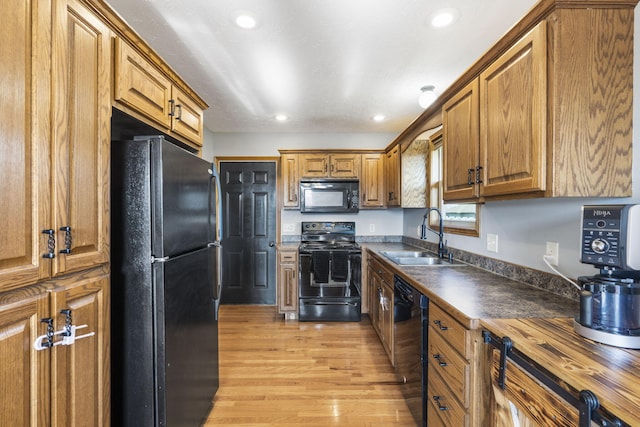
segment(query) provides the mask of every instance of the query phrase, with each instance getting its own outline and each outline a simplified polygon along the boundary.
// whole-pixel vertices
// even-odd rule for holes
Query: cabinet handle
[[[48,259],[52,259],[55,258],[55,233],[53,229],[46,229],[41,231],[43,232],[41,233],[49,235],[48,236],[47,243],[47,249],[48,253],[42,254],[42,258]]]
[[[448,364],[447,363],[442,361],[442,356],[438,354],[433,354],[434,360],[435,358],[438,362],[439,366],[444,367],[448,366]]]
[[[476,168],[476,180],[475,182],[479,184],[482,183],[483,183],[483,180],[481,178],[481,170],[483,169],[482,166],[478,165]]]
[[[473,185],[474,183],[473,178],[474,170],[473,168],[469,168],[468,171],[468,185]]]
[[[180,104],[176,104],[176,108],[178,109],[178,115],[176,116],[176,120],[181,120],[182,112],[182,105]]]
[[[445,331],[449,329],[448,327],[442,325],[441,321],[439,320],[434,320],[433,322],[441,331]]]
[[[168,115],[171,117],[175,116],[175,100],[171,99],[169,101],[169,110],[170,110]]]
[[[40,321],[47,324],[46,339],[46,341],[41,342],[42,346],[42,347],[49,348],[54,346],[54,332],[53,319],[51,318],[42,318]]]
[[[71,252],[72,242],[71,227],[67,226],[64,226],[59,228],[59,230],[64,232],[65,233],[64,240],[65,244],[65,248],[60,250],[59,253],[64,254],[70,254]]]
[[[441,396],[434,395],[433,397],[432,397],[437,406],[440,411],[445,411],[449,409],[448,407],[443,405],[440,403],[441,397]]]

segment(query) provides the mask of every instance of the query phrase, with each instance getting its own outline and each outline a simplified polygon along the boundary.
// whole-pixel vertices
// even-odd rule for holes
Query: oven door
[[[361,254],[342,251],[325,251],[321,250],[308,253],[300,253],[299,300],[299,321],[361,321]],[[348,272],[346,278],[344,272],[344,256],[346,256]]]
[[[300,298],[318,298],[333,297],[337,298],[360,297],[361,283],[361,255],[357,253],[351,253],[344,251],[319,250],[308,253],[300,253],[299,260],[300,264],[299,293]]]

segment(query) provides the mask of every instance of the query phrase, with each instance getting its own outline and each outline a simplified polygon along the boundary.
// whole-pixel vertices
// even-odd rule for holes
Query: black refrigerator
[[[137,427],[152,426],[199,426],[208,415],[219,384],[218,369],[218,337],[217,314],[220,295],[220,231],[216,219],[219,213],[216,188],[219,184],[213,165],[160,137],[139,137],[129,141],[112,141],[111,195],[112,295],[111,301],[112,391],[112,425]]]

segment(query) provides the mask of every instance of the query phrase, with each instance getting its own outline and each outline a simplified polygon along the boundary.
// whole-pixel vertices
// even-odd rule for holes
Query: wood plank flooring
[[[273,306],[247,306],[225,305],[220,308],[219,336],[220,352],[220,388],[214,400],[214,407],[204,426],[310,426],[413,426],[414,422],[404,400],[387,357],[368,319],[364,316],[362,322],[326,323],[312,323],[282,320]]]

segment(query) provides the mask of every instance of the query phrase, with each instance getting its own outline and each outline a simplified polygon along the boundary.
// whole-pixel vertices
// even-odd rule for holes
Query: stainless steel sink
[[[398,265],[408,265],[431,266],[461,266],[465,264],[455,261],[449,262],[447,259],[443,259],[436,256],[429,252],[423,251],[383,251],[380,253]]]

